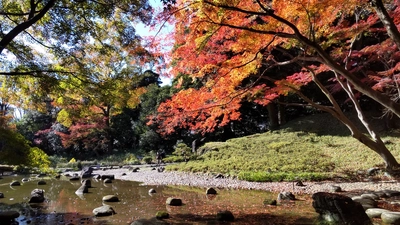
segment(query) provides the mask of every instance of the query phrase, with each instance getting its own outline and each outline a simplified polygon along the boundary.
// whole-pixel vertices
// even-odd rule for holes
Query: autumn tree
[[[65,80],[61,80],[59,88],[54,95],[54,104],[62,109],[57,116],[57,121],[61,123],[70,129],[70,134],[61,134],[66,145],[84,146],[85,149],[91,149],[97,152],[106,151],[110,152],[113,148],[114,138],[111,121],[112,116],[118,115],[126,108],[135,108],[139,103],[139,98],[141,94],[145,93],[147,85],[158,82],[158,74],[151,71],[142,69],[144,64],[143,60],[151,60],[146,58],[146,54],[150,57],[140,45],[138,40],[134,46],[132,43],[128,49],[121,45],[118,41],[105,35],[106,39],[99,38],[80,49],[76,49],[71,58],[64,58],[60,63],[60,67],[72,69],[76,71],[75,76],[65,76]],[[77,55],[86,54],[85,60],[76,60]],[[104,32],[110,32],[105,29]],[[127,53],[131,50],[131,54]]]
[[[14,85],[14,92],[18,92],[18,96],[24,96],[21,107],[36,108],[42,110],[44,107],[34,103],[43,103],[52,87],[58,85],[59,75],[75,75],[75,71],[56,66],[61,58],[77,57],[76,60],[83,59],[85,55],[74,55],[75,50],[80,48],[100,37],[105,39],[111,36],[115,38],[126,47],[136,44],[139,38],[136,34],[135,26],[139,22],[148,23],[151,19],[151,7],[146,0],[135,1],[127,0],[94,1],[68,0],[45,0],[31,1],[27,0],[19,1],[3,0],[0,7],[0,75],[4,75],[8,85]],[[107,24],[101,22],[107,20]]]
[[[175,43],[171,58],[172,72],[174,76],[186,74],[201,82],[201,87],[184,89],[160,106],[158,114],[154,120],[163,121],[159,131],[165,134],[172,133],[178,127],[185,127],[195,131],[211,132],[217,127],[241,118],[239,109],[243,100],[251,101],[261,105],[266,105],[278,101],[278,97],[295,94],[302,98],[301,105],[307,105],[328,112],[343,123],[351,131],[351,135],[381,156],[388,170],[392,172],[399,166],[397,161],[368,122],[358,101],[359,96],[364,95],[374,100],[395,115],[400,116],[400,105],[398,101],[398,83],[400,36],[398,29],[400,8],[398,1],[390,2],[385,6],[381,0],[367,1],[348,0],[344,1],[261,1],[246,1],[181,0],[164,15],[175,24]],[[364,134],[343,112],[334,95],[335,91],[344,92],[356,111],[360,121],[365,127],[369,135]],[[312,83],[317,86],[326,99],[329,105],[314,101],[303,92],[303,87]],[[274,68],[285,68],[287,72],[278,76],[272,72]],[[287,59],[283,60],[275,54],[284,55]]]

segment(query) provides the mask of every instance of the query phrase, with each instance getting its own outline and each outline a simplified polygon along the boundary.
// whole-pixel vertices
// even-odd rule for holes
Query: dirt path
[[[212,176],[201,174],[195,174],[179,172],[159,172],[151,167],[142,167],[136,173],[124,168],[120,169],[96,170],[92,173],[103,175],[114,175],[116,179],[135,181],[141,182],[145,185],[184,185],[202,187],[229,188],[234,189],[246,189],[263,190],[275,192],[289,191],[293,193],[299,193],[310,194],[321,191],[328,192],[332,192],[333,186],[339,186],[344,191],[351,192],[349,191],[368,190],[372,191],[385,190],[399,190],[400,183],[396,181],[357,182],[335,182],[331,181],[317,182],[303,182],[304,186],[298,186],[293,182],[249,182],[236,179],[226,178],[216,178]]]

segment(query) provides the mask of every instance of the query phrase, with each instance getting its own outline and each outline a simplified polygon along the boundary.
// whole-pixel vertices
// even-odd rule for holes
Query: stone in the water
[[[370,208],[366,210],[366,215],[367,213],[368,217],[373,218],[381,218],[382,213],[386,212],[390,212],[392,211],[380,208]]]
[[[354,196],[356,197],[352,197],[352,200],[356,202],[358,202],[363,206],[364,210],[366,210],[370,208],[376,208],[377,206],[377,202],[374,200],[370,198],[363,198],[360,196]]]
[[[29,180],[29,178],[24,178],[23,177],[22,182],[28,182]]]
[[[114,210],[111,206],[107,205],[103,205],[103,206],[98,207],[93,210],[93,213],[94,215],[99,217],[104,216],[108,216],[116,214]]]
[[[322,223],[342,224],[361,225],[367,225],[372,224],[370,219],[365,212],[365,211],[361,204],[352,200],[351,198],[347,196],[334,193],[321,192],[317,192],[312,195],[313,200],[312,204],[315,210],[319,215],[319,217]]]
[[[219,211],[217,214],[217,220],[222,221],[234,221],[234,217],[232,213],[233,212],[227,211],[229,210],[225,210],[223,211]]]
[[[169,216],[168,212],[162,211],[158,211],[156,214],[156,218],[159,219],[168,219],[169,217]]]
[[[18,181],[12,181],[10,184],[10,186],[19,186],[22,184]]]
[[[156,193],[156,190],[154,189],[150,189],[148,192],[151,194]]]
[[[280,194],[279,192],[277,199],[278,201],[287,200],[296,200],[295,196],[290,192],[281,192]]]
[[[89,192],[88,190],[88,186],[87,186],[83,184],[76,190],[78,191],[74,192],[78,195],[84,195],[82,194],[87,193]]]
[[[82,185],[87,186],[89,188],[91,188],[91,181],[87,179],[85,179],[81,181]]]
[[[381,215],[381,217],[383,224],[393,224],[395,225],[400,224],[400,212],[383,212]]]
[[[39,180],[37,184],[40,185],[46,185],[46,182],[44,180],[40,180],[40,182]]]
[[[181,199],[169,197],[168,199],[167,197],[166,203],[167,205],[176,206],[180,206],[182,205],[182,201]]]
[[[217,191],[213,188],[209,188],[206,190],[206,194],[217,194]]]
[[[115,176],[113,175],[101,175],[101,179],[103,180],[107,179],[114,180],[115,178]]]
[[[4,198],[4,195],[1,191],[0,194],[0,198]]]
[[[108,178],[107,178],[102,182],[107,183],[112,183],[112,180]]]
[[[263,202],[264,205],[268,205],[275,206],[277,205],[277,201],[274,199],[265,199]]]
[[[75,181],[80,180],[80,177],[76,176],[74,176],[69,179],[71,181]]]
[[[44,190],[40,189],[34,189],[31,193],[31,197],[29,203],[40,203],[44,202],[45,198],[44,197]]]
[[[102,200],[102,201],[107,202],[118,202],[119,200],[118,196],[114,195],[107,195],[103,197]]]

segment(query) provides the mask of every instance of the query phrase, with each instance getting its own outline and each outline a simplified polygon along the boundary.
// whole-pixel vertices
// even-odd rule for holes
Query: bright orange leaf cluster
[[[258,0],[180,0],[169,16],[173,15],[175,27],[175,47],[171,54],[172,75],[177,76],[181,74],[189,75],[193,80],[202,84],[201,88],[192,88],[181,91],[159,107],[158,114],[151,120],[160,124],[160,132],[166,134],[172,133],[178,127],[183,127],[198,131],[211,132],[217,127],[226,125],[229,121],[240,119],[239,109],[242,101],[250,100],[265,105],[281,95],[286,95],[313,81],[314,76],[334,70],[336,65],[379,90],[388,89],[388,83],[393,84],[399,72],[399,59],[398,48],[387,35],[369,1],[365,0],[278,0],[271,1]],[[269,69],[290,64],[298,66],[302,69],[279,79]],[[392,2],[391,18],[400,18],[399,6]],[[280,61],[274,57],[273,51],[283,52],[290,60]],[[384,63],[391,64],[385,69],[381,69]],[[399,25],[400,19],[393,20]]]

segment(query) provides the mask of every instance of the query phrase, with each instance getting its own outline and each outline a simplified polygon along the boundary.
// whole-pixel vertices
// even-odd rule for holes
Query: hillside
[[[225,142],[213,142],[207,143],[198,149],[199,156],[194,160],[176,165],[171,165],[166,169],[195,172],[199,172],[237,176],[241,179],[255,181],[273,181],[302,179],[303,180],[317,180],[338,177],[349,179],[356,179],[370,168],[383,166],[383,161],[377,154],[350,136],[350,132],[340,123],[328,114],[319,114],[293,120],[279,130],[229,140]],[[399,144],[397,140],[400,134],[399,130],[393,130],[389,132],[383,132],[383,122],[379,120],[371,121],[377,128],[390,151],[392,151],[396,158],[400,159]]]

